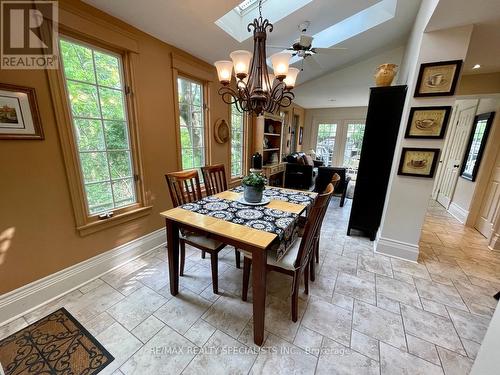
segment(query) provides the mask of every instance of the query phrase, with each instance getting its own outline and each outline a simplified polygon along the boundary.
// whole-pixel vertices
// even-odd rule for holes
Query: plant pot
[[[262,201],[263,193],[263,192],[262,188],[256,187],[255,186],[243,185],[244,191],[244,198],[247,202],[254,203],[258,203]]]
[[[378,87],[390,86],[396,74],[398,65],[394,64],[392,64],[386,63],[388,64],[383,64],[377,67],[377,69],[374,78],[375,76],[375,82]]]

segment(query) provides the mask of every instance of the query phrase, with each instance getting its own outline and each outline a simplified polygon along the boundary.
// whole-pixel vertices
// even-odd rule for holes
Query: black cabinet
[[[361,153],[347,234],[351,235],[351,229],[360,230],[373,241],[379,228],[387,190],[396,143],[400,126],[403,107],[407,89],[407,85],[401,86],[379,87],[371,88],[369,104]]]

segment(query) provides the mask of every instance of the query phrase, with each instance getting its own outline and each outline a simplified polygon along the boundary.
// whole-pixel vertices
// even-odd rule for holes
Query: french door
[[[359,163],[365,127],[365,120],[343,120],[335,121],[315,120],[314,124],[317,131],[316,136],[316,144],[315,148],[317,157],[323,160],[326,166],[331,166],[344,167],[348,168],[351,173],[356,173]]]

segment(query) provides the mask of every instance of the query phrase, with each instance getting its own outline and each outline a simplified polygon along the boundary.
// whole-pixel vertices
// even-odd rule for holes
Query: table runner
[[[273,233],[278,236],[271,246],[272,250],[276,250],[276,259],[280,260],[298,237],[298,214],[276,209],[272,209],[265,206],[253,206],[245,205],[233,200],[224,199],[214,196],[208,196],[199,201],[182,205],[180,207],[187,210],[231,222],[236,224],[245,225],[255,229]],[[307,207],[314,201],[314,197],[306,193],[271,187],[267,187],[263,194],[273,200],[280,200],[303,205]],[[242,186],[229,190],[238,193],[244,192]]]

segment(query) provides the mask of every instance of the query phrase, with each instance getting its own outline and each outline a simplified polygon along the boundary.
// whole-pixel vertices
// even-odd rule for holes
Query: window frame
[[[241,180],[245,174],[245,172],[247,169],[247,163],[248,159],[247,155],[248,149],[248,133],[247,128],[248,122],[248,116],[245,112],[241,113],[242,117],[242,134],[241,141],[242,145],[241,164],[242,172],[240,176],[233,176],[232,173],[232,129],[233,125],[232,121],[233,105],[235,104],[229,104],[228,107],[228,117],[230,120],[230,138],[228,150],[229,156],[229,176],[231,183]]]
[[[135,95],[133,73],[133,53],[127,50],[114,48],[84,35],[77,34],[68,30],[60,30],[58,42],[63,39],[100,51],[114,55],[121,59],[122,74],[123,78],[126,119],[128,130],[132,166],[136,196],[136,203],[111,210],[113,215],[109,217],[99,217],[100,214],[89,214],[85,189],[71,109],[63,67],[56,70],[47,71],[54,108],[65,164],[77,229],[80,235],[84,236],[149,214],[152,208],[148,201],[144,184],[144,171],[140,154],[140,147],[137,114],[137,107]],[[62,62],[61,52],[58,56]]]
[[[195,78],[187,74],[177,72],[175,75],[175,102],[176,124],[176,130],[177,138],[176,142],[177,146],[178,170],[184,170],[182,166],[182,145],[181,143],[180,104],[178,92],[178,79],[181,78],[201,86],[201,93],[202,95],[201,106],[203,117],[203,133],[204,164],[208,166],[209,150],[209,135],[208,137],[209,128],[207,124],[208,119],[207,102],[206,96],[208,95],[207,84],[205,81]],[[198,167],[194,167],[187,170],[200,168]],[[193,146],[191,149],[194,150]],[[201,172],[200,177],[201,179]]]

